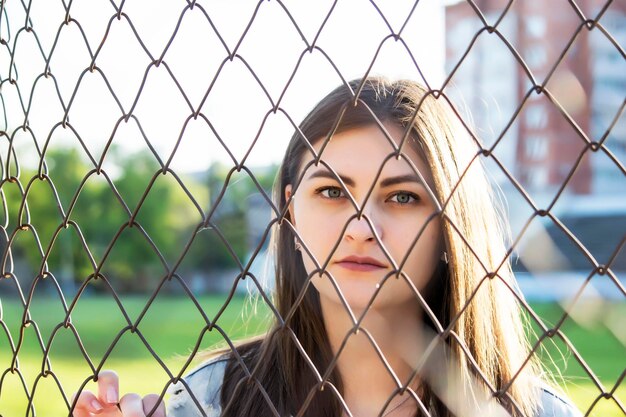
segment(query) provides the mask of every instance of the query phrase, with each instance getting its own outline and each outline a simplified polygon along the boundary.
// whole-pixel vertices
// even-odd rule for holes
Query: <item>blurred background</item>
[[[0,6],[0,195],[2,199],[0,230],[0,416],[67,414],[69,397],[100,367],[120,370],[124,390],[161,393],[170,379],[198,361],[197,351],[263,332],[272,313],[263,297],[271,292],[272,268],[267,253],[271,220],[276,217],[269,199],[276,171],[294,127],[326,92],[345,81],[370,74],[414,79],[445,94],[490,153],[482,157],[511,224],[511,261],[530,308],[531,341],[563,388],[582,411],[593,416],[624,416],[626,363],[626,248],[626,118],[626,1],[418,1],[371,2],[354,0],[309,2],[283,1],[74,1],[28,2],[5,0]],[[545,337],[551,328],[559,329],[553,337]]]

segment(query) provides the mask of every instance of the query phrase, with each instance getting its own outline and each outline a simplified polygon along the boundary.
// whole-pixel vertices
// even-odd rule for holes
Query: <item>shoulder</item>
[[[573,405],[569,399],[562,395],[558,394],[555,390],[548,386],[542,385],[540,389],[541,390],[540,397],[540,407],[535,417],[582,417],[582,413]]]
[[[184,416],[201,416],[216,417],[220,415],[221,411],[220,396],[226,367],[228,360],[228,356],[221,356],[209,360],[203,363],[194,369],[179,382],[170,386],[168,392],[170,395],[168,405],[167,415],[171,417]]]

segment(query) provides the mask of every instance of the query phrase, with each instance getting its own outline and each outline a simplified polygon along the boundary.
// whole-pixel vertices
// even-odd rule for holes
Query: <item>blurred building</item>
[[[497,143],[493,154],[526,190],[553,195],[571,175],[565,192],[574,195],[626,193],[626,178],[613,159],[619,160],[623,168],[626,158],[626,112],[622,113],[626,100],[626,61],[623,50],[626,40],[626,2],[610,2],[605,10],[605,0],[580,0],[575,7],[568,2],[525,1],[512,3],[506,0],[473,0],[487,23],[482,22],[478,12],[465,0],[446,6],[446,74],[454,73],[446,92],[456,103],[464,103],[473,119],[471,123],[487,147]],[[604,143],[609,152],[582,153],[587,145],[579,130],[591,141],[599,142],[606,136]],[[590,30],[584,25],[584,19],[595,19],[600,12],[600,26]],[[532,85],[543,85],[550,94],[537,93]],[[504,184],[510,183],[500,171],[498,181]],[[496,26],[496,31],[489,33],[484,26]]]

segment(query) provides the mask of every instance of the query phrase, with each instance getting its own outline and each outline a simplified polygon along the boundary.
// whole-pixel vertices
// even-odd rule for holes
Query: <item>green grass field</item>
[[[29,392],[34,392],[36,415],[42,417],[66,416],[67,408],[58,384],[69,398],[92,374],[89,362],[79,348],[73,331],[62,326],[64,315],[58,299],[41,298],[35,300],[30,310],[32,320],[37,323],[21,329],[23,309],[15,300],[1,300],[0,317],[9,330],[15,344],[20,338],[20,330],[24,335],[19,357],[19,371]],[[79,334],[85,351],[93,366],[105,369],[115,369],[120,375],[122,392],[133,391],[143,394],[162,391],[170,377],[145,345],[138,333],[132,333],[130,329],[122,332],[127,323],[120,309],[112,299],[103,297],[90,297],[79,300],[71,321]],[[224,344],[224,339],[216,329],[205,333],[206,322],[193,303],[185,298],[159,297],[139,322],[138,328],[141,335],[172,374],[183,372],[185,364],[197,343],[200,351]],[[610,391],[626,368],[625,340],[600,323],[578,323],[568,318],[561,328],[580,355],[593,371],[606,390]],[[589,408],[600,392],[565,344],[556,337],[543,343],[543,357],[552,356],[553,364],[562,374],[565,384],[563,388],[583,412]],[[260,304],[256,312],[253,304],[239,296],[230,302],[218,321],[219,326],[234,340],[263,332],[267,322],[268,310]],[[18,417],[27,415],[28,401],[19,374],[9,372],[12,358],[8,341],[4,331],[0,331],[0,378],[4,378],[0,395],[0,416],[5,417]],[[558,304],[539,304],[532,307],[546,323],[555,323],[564,313]],[[146,302],[145,297],[124,297],[122,304],[132,323],[137,320]],[[199,298],[199,302],[209,319],[213,319],[226,300],[222,295]],[[601,399],[591,412],[592,416],[623,416],[622,411],[610,400]],[[46,346],[54,332],[53,342],[49,348],[50,366],[54,376],[41,377],[42,371],[47,369],[37,337],[37,327]],[[606,306],[614,317],[626,317],[626,303]],[[615,392],[618,398],[626,401],[626,382]],[[104,356],[112,345],[110,356]],[[198,362],[198,357],[190,366]]]

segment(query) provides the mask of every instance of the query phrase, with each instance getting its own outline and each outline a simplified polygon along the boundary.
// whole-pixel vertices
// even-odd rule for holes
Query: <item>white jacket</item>
[[[184,379],[185,383],[181,382],[171,386],[168,391],[170,398],[167,409],[167,417],[219,417],[221,413],[220,392],[228,358],[221,357],[207,361],[189,373]],[[580,411],[566,399],[558,395],[546,386],[541,389],[541,396],[540,411],[533,417],[582,417]],[[194,394],[191,396],[189,390]]]

